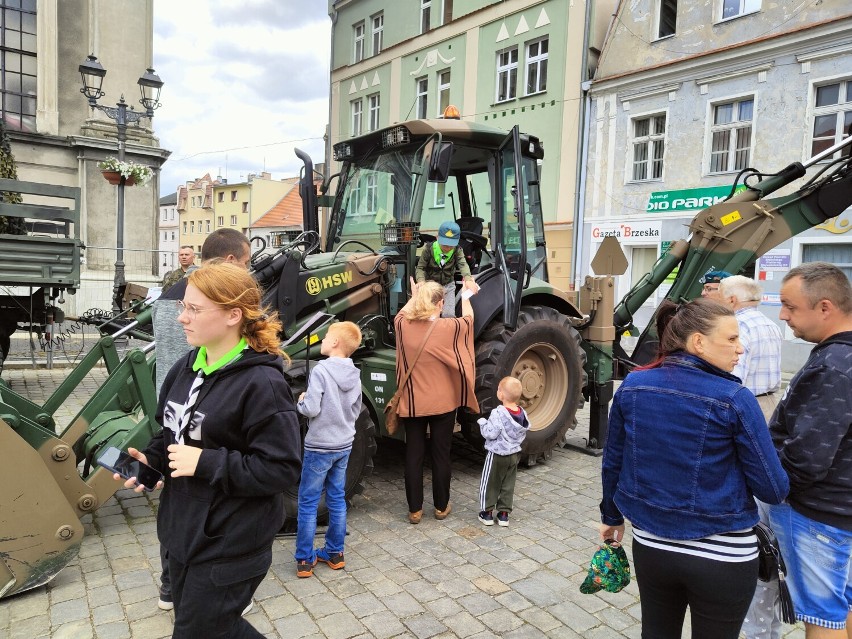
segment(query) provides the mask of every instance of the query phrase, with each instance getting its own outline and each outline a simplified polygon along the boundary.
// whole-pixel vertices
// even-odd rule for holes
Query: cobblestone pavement
[[[349,512],[345,570],[333,571],[320,564],[312,579],[296,579],[293,556],[294,538],[276,539],[272,569],[254,596],[255,606],[247,618],[267,637],[294,639],[303,637],[350,638],[572,638],[640,637],[638,590],[634,581],[622,593],[583,595],[578,589],[596,545],[600,459],[568,449],[555,450],[551,460],[519,472],[514,510],[509,527],[483,527],[476,518],[479,477],[483,455],[458,439],[453,454],[452,515],[440,522],[431,517],[428,502],[421,525],[407,523],[403,478],[403,447],[392,442],[381,444],[363,496],[356,497]],[[156,493],[141,496],[124,489],[85,521],[86,534],[79,557],[46,586],[0,601],[0,639],[63,638],[155,639],[171,636],[173,615],[157,609],[159,558],[155,526]],[[67,371],[7,369],[2,375],[14,390],[42,403]],[[95,370],[78,394],[57,413],[58,423],[67,424],[81,404],[105,377],[103,370]],[[581,413],[577,436],[588,430],[588,413]],[[789,627],[788,638],[803,639],[802,627]],[[432,493],[427,477],[426,495]]]

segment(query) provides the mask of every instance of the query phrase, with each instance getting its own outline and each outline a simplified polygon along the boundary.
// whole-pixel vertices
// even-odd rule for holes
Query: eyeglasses
[[[219,310],[220,307],[207,308],[203,308],[190,304],[185,304],[182,300],[178,300],[177,303],[181,313],[186,312],[190,319],[196,319],[198,313],[213,310]]]

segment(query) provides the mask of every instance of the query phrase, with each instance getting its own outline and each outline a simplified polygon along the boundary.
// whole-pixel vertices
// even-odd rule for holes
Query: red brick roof
[[[252,228],[289,227],[297,227],[301,228],[303,220],[302,215],[302,202],[299,192],[298,183],[292,185],[291,189],[268,211],[261,216],[256,222],[251,225]]]

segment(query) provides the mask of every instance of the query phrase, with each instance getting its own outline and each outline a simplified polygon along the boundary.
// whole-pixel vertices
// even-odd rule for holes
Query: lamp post
[[[159,98],[163,82],[150,67],[138,80],[141,96],[140,103],[146,108],[144,113],[135,111],[131,104],[129,111],[123,93],[115,107],[109,107],[98,104],[97,100],[105,95],[101,89],[106,70],[98,61],[95,55],[89,55],[79,67],[83,85],[80,91],[85,95],[91,108],[100,110],[117,123],[117,155],[120,162],[124,162],[127,134],[127,125],[139,121],[143,118],[153,119],[154,110],[160,106]],[[121,291],[125,284],[124,262],[123,258],[124,246],[124,191],[126,178],[122,175],[117,187],[117,221],[116,256],[112,308],[114,315],[121,311]]]

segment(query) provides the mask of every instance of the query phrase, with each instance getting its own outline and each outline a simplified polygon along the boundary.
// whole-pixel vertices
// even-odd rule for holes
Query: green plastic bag
[[[584,594],[592,594],[601,590],[614,593],[619,592],[630,583],[630,565],[624,548],[612,540],[607,540],[594,554],[591,560],[588,573],[580,588],[580,592]]]

